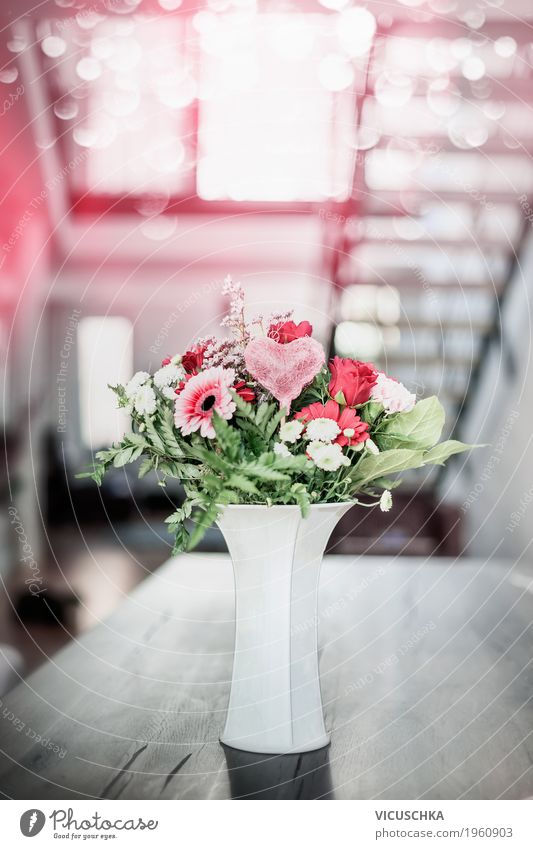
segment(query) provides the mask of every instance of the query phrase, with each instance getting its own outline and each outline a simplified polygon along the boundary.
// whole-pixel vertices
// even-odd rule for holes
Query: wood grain
[[[0,710],[0,793],[7,798],[172,798],[177,799],[306,798],[520,798],[533,796],[533,740],[532,597],[526,565],[444,560],[330,557],[324,563],[318,612],[321,674],[327,724],[333,735],[330,749],[304,755],[276,757],[238,752],[218,744],[229,693],[234,635],[233,576],[225,556],[197,554],[173,559],[146,580],[108,620],[66,648],[4,698]]]

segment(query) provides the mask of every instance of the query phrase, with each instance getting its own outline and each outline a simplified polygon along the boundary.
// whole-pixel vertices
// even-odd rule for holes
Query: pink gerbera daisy
[[[228,369],[218,366],[207,369],[190,378],[176,399],[174,417],[175,423],[184,436],[199,430],[203,437],[214,438],[216,434],[212,422],[212,418],[215,411],[224,419],[231,419],[236,407],[229,390],[235,381],[235,373],[233,369]]]

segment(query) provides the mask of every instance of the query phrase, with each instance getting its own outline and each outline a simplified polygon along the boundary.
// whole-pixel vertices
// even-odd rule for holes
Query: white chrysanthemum
[[[311,441],[318,440],[322,442],[331,442],[340,432],[340,428],[335,420],[324,417],[314,419],[308,422],[306,430],[305,438]]]
[[[321,441],[316,440],[308,443],[306,447],[306,452],[308,456],[314,459],[314,454],[327,444]]]
[[[282,457],[288,457],[292,456],[291,453],[285,444],[281,442],[274,443],[273,449],[275,454]]]
[[[136,411],[141,415],[150,415],[154,413],[156,409],[156,396],[154,390],[149,386],[144,385],[139,388],[134,399],[134,406]]]
[[[161,394],[162,392],[163,396],[172,401],[176,401],[176,392],[174,387],[173,387],[166,386],[161,389]]]
[[[282,442],[295,443],[300,437],[304,429],[304,424],[299,420],[294,419],[281,425],[279,433],[279,437]]]
[[[380,508],[382,512],[387,512],[391,509],[392,505],[392,496],[390,490],[384,490],[381,496],[380,501]]]
[[[379,448],[376,444],[372,439],[367,439],[369,440],[364,441],[363,445],[370,453],[374,455],[378,455],[380,452]]]
[[[154,375],[154,384],[161,390],[165,387],[174,386],[184,378],[185,373],[183,369],[172,363],[170,363],[158,370]]]
[[[405,412],[412,410],[416,402],[416,396],[407,389],[403,384],[388,377],[383,373],[378,373],[377,381],[372,389],[371,396],[371,400],[382,404],[386,411],[390,413]]]
[[[337,444],[331,444],[312,442],[308,448],[308,452],[316,466],[326,471],[337,471],[342,465],[349,466],[351,461],[342,452],[342,447]]]
[[[136,395],[138,391],[146,382],[150,377],[149,373],[144,371],[139,371],[132,377],[125,387],[125,392],[127,397],[131,400]]]

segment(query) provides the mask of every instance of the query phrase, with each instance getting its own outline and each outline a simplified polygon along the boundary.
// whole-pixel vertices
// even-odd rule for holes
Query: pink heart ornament
[[[279,401],[280,405],[289,412],[291,401],[298,397],[304,387],[312,381],[324,364],[325,354],[321,344],[309,337],[301,337],[287,344],[281,344],[268,337],[257,337],[250,341],[245,350],[245,363],[250,374]]]

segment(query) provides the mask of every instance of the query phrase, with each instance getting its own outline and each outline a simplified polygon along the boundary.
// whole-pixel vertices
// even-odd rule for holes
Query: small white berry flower
[[[140,387],[135,396],[134,403],[135,410],[141,415],[152,415],[156,410],[156,396],[154,390],[149,386],[144,385]]]
[[[371,439],[367,439],[363,444],[370,453],[374,455],[379,455],[380,451],[378,447],[374,441]]]
[[[126,385],[125,390],[126,396],[131,400],[135,396],[138,391],[146,382],[150,377],[149,373],[144,371],[140,371],[134,374],[134,375]]]
[[[162,394],[169,400],[174,401],[176,400],[176,393],[175,388],[171,387],[163,387],[161,390]]]
[[[304,429],[304,424],[300,421],[295,419],[280,426],[279,437],[282,442],[295,443],[300,437]]]
[[[309,422],[306,429],[305,438],[311,441],[318,440],[324,442],[330,442],[340,433],[340,429],[337,423],[332,419],[323,417],[314,419]]]
[[[275,454],[282,457],[288,457],[292,456],[291,453],[285,444],[281,442],[274,443],[273,449]]]
[[[179,382],[184,378],[185,373],[183,369],[172,363],[170,363],[158,370],[154,375],[154,384],[161,390],[165,387],[177,384]]]
[[[387,512],[391,509],[392,505],[392,496],[390,490],[384,490],[381,496],[380,501],[380,508],[382,512]]]
[[[345,428],[343,431],[343,435],[348,438],[350,438],[354,436],[356,431],[352,428]]]

